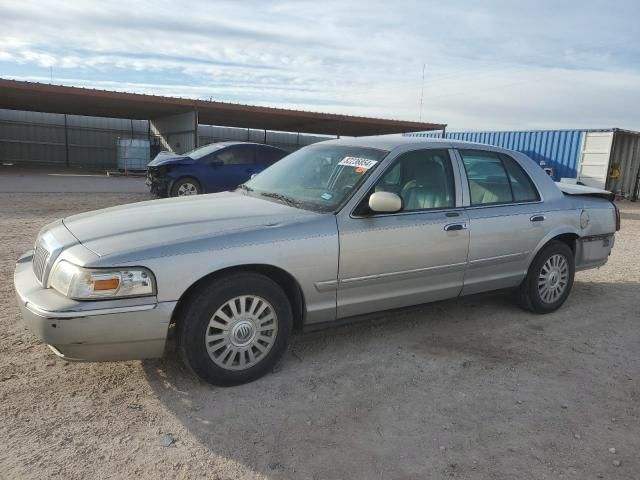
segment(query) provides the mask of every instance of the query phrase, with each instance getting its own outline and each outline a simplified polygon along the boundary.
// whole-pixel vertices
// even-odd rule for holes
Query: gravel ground
[[[77,212],[146,199],[145,194],[0,194],[0,426],[0,477],[25,479],[190,478],[416,479],[435,478],[539,479],[544,478],[639,478],[640,466],[640,207],[623,203],[623,225],[608,266],[578,274],[572,295],[561,311],[541,317],[518,310],[507,293],[476,296],[424,306],[401,313],[386,313],[373,322],[294,337],[291,349],[273,373],[251,384],[224,390],[206,385],[187,373],[174,356],[159,360],[95,364],[71,364],[58,359],[20,324],[11,280],[16,257],[31,246],[39,228],[51,220]]]

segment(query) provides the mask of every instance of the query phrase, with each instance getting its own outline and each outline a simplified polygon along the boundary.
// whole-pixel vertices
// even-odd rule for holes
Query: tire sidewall
[[[536,256],[530,267],[526,283],[526,293],[533,311],[539,313],[549,313],[554,311],[562,306],[570,294],[573,286],[575,271],[575,261],[573,251],[565,243],[554,241],[542,249]],[[544,302],[540,296],[538,285],[538,279],[542,268],[546,261],[552,256],[558,254],[564,256],[567,261],[569,270],[568,281],[566,288],[558,300],[552,303]]]
[[[178,332],[178,347],[183,358],[192,371],[209,383],[220,386],[230,386],[250,382],[268,373],[283,355],[287,347],[293,321],[291,308],[287,296],[277,284],[264,275],[247,273],[228,276],[207,284],[194,293],[180,321]],[[270,303],[277,317],[278,327],[275,342],[264,358],[257,364],[245,370],[227,370],[215,364],[208,354],[204,340],[210,319],[217,309],[229,300],[240,295],[258,295]]]
[[[196,189],[197,195],[201,194],[202,190],[199,182],[191,177],[183,177],[174,182],[170,190],[170,197],[178,197],[178,188],[185,183],[190,183],[194,185]]]

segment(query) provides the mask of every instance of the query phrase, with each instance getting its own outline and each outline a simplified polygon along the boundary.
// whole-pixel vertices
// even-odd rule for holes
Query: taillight
[[[611,203],[613,204],[615,211],[615,217],[616,231],[619,231],[621,227],[621,222],[620,211],[617,205],[613,202]]]

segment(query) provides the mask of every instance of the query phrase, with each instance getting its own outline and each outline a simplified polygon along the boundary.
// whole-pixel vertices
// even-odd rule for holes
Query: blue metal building
[[[589,130],[550,130],[528,131],[469,131],[451,132],[442,130],[407,134],[406,135],[436,138],[445,138],[493,145],[521,152],[527,155],[543,167],[553,169],[553,177],[557,182],[563,177],[574,178],[578,177],[582,146],[585,135]]]

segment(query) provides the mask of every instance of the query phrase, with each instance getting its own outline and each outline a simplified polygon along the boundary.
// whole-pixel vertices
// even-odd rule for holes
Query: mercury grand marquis
[[[499,289],[513,289],[520,306],[542,315],[558,309],[569,296],[576,271],[605,265],[621,220],[609,191],[555,183],[538,165],[521,153],[480,144],[396,136],[329,140],[301,149],[273,165],[232,192],[143,202],[75,215],[47,225],[39,233],[34,248],[17,261],[14,282],[24,322],[58,355],[69,360],[107,361],[152,358],[164,355],[170,331],[181,358],[194,373],[214,385],[234,385],[254,380],[267,373],[282,356],[292,332],[393,309]]]

